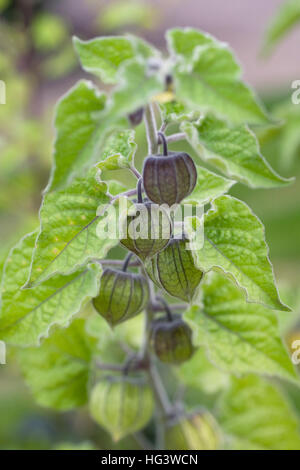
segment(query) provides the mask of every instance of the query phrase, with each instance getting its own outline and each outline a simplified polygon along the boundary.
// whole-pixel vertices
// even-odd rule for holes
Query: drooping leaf
[[[237,450],[300,450],[300,443],[299,424],[289,403],[279,388],[265,380],[255,376],[251,375],[241,379],[232,378],[232,383],[229,389],[222,398],[219,404],[219,421],[230,440],[230,448]]]
[[[280,177],[270,166],[260,152],[258,143],[255,135],[247,126],[243,125],[233,127],[229,127],[226,123],[211,116],[207,116],[196,123],[182,123],[182,130],[186,133],[188,141],[197,152],[202,159],[212,164],[230,178],[236,179],[254,188],[269,188],[281,186],[288,184],[293,180]]]
[[[97,226],[106,216],[106,208],[110,200],[106,192],[106,185],[96,180],[97,169],[93,168],[85,177],[75,179],[67,189],[45,195],[40,213],[41,229],[36,242],[30,276],[27,287],[40,283],[57,272],[65,275],[75,271],[78,267],[83,265],[92,258],[103,258],[106,254],[118,241],[109,237],[99,237],[96,232]]]
[[[68,276],[59,275],[32,289],[26,290],[21,289],[28,277],[32,255],[37,234],[35,231],[21,240],[11,251],[6,262],[2,283],[2,309],[0,315],[0,338],[8,343],[19,346],[34,346],[39,344],[41,338],[48,336],[51,328],[55,325],[65,327],[85,302],[98,293],[101,270],[100,265],[83,268]]]
[[[195,187],[193,191],[184,201],[185,204],[197,204],[201,205],[205,204],[229,191],[229,189],[236,183],[232,180],[229,180],[210,171],[202,167],[197,166],[197,182]]]
[[[296,24],[300,22],[300,0],[286,0],[279,6],[278,10],[273,18],[267,31],[264,43],[264,52],[269,53],[279,40],[283,38]]]
[[[26,381],[37,402],[41,405],[61,410],[67,410],[84,405],[87,401],[87,391],[93,347],[93,341],[88,337],[84,327],[85,323],[84,319],[75,319],[67,329],[57,330],[50,337],[45,340],[39,348],[33,348],[19,349],[17,352],[17,358]]]
[[[126,130],[122,131],[116,131],[111,134],[108,138],[101,156],[101,161],[97,165],[98,168],[102,170],[115,170],[127,168],[130,168],[132,164],[132,160],[135,154],[137,147],[137,145],[134,140],[135,134],[134,130]]]
[[[266,124],[269,120],[265,112],[257,100],[253,92],[241,79],[241,70],[231,50],[224,44],[196,30],[189,28],[181,30],[176,29],[169,32],[168,39],[171,51],[178,60],[174,67],[173,72],[175,83],[176,96],[191,108],[206,112],[211,112],[232,122],[239,124],[243,122],[257,124]]]
[[[217,273],[207,275],[202,286],[203,296],[203,306],[193,306],[186,314],[186,318],[191,321],[195,332],[194,342],[198,345],[206,348],[208,358],[214,365],[224,371],[239,375],[247,373],[255,373],[280,377],[295,381],[299,380],[287,352],[280,339],[278,321],[274,312],[260,305],[247,303],[244,296],[236,286],[229,280]]]
[[[56,137],[54,157],[54,166],[47,190],[57,190],[67,185],[74,175],[80,175],[84,169],[96,162],[99,155],[99,147],[107,129],[107,124],[105,119],[101,120],[101,115],[106,107],[106,95],[98,91],[90,82],[81,80],[60,100],[56,112],[55,125],[57,134]]]
[[[246,204],[226,194],[214,200],[212,209],[207,212],[204,217],[204,240],[203,247],[199,246],[193,251],[197,266],[205,272],[212,269],[221,271],[235,281],[240,288],[246,292],[247,301],[260,303],[273,309],[290,311],[288,307],[281,302],[276,288],[272,266],[269,260],[263,225]],[[203,240],[203,231],[196,229],[194,242],[196,247],[197,238]]]

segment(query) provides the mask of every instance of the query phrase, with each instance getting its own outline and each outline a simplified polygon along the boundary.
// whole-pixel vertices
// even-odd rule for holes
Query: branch
[[[167,136],[166,137],[167,142],[170,143],[179,141],[187,139],[186,138],[186,134],[184,133],[177,133],[175,134],[174,134]],[[160,136],[158,138],[158,144],[162,144],[162,140]]]

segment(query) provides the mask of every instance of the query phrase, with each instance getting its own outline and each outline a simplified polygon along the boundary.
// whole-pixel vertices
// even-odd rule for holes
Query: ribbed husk
[[[154,204],[146,203],[144,204],[136,204],[135,208],[137,211],[136,215],[128,215],[126,223],[125,232],[127,236],[119,241],[121,244],[141,258],[142,262],[149,258],[150,258],[163,249],[169,242],[172,231],[172,227],[170,219],[166,211]],[[136,239],[133,234],[137,231],[139,235]]]
[[[212,415],[206,411],[196,411],[187,415],[182,414],[182,415],[168,422],[165,438],[166,450],[217,450],[221,444],[221,436],[217,425]]]
[[[196,184],[197,178],[197,170],[192,158],[187,154],[183,152],[169,152],[168,156],[158,155],[150,155],[145,160],[143,170],[143,181],[145,192],[150,200],[158,204],[166,204],[171,207],[174,204],[179,203],[192,192]]]
[[[146,307],[149,299],[149,293],[148,284],[145,278],[140,275],[108,268],[104,270],[101,280],[99,295],[93,299],[93,304],[98,313],[105,318],[110,325],[113,326],[137,315]]]
[[[177,315],[173,315],[173,321],[171,321],[166,318],[160,318],[152,322],[150,333],[150,346],[160,360],[165,363],[174,364],[180,364],[190,359],[195,350],[192,343],[192,331],[188,325]]]
[[[168,294],[188,302],[192,301],[196,290],[203,276],[202,271],[198,269],[195,265],[191,250],[187,250],[186,247],[187,240],[181,239],[172,239],[166,248],[151,259],[146,261],[145,266],[148,274],[152,281],[159,287],[164,289]]]
[[[96,422],[110,432],[114,441],[116,441],[145,427],[145,426],[152,417],[154,404],[153,396],[150,387],[141,380],[122,376],[120,377],[114,376],[102,380],[96,384],[91,393],[89,407],[91,415]]]

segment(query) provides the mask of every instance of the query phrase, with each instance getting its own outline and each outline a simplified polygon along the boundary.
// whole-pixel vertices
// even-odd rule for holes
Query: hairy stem
[[[149,154],[153,154],[157,153],[158,148],[157,135],[157,127],[154,113],[153,109],[152,104],[148,104],[145,109],[144,116],[145,125],[148,145],[148,152]]]
[[[178,141],[185,140],[186,138],[186,134],[184,133],[176,133],[165,137],[168,143],[176,142]],[[161,143],[161,137],[158,138],[158,143]]]
[[[141,177],[141,175],[135,167],[136,166],[130,166],[130,171],[135,175],[137,179],[140,179]]]

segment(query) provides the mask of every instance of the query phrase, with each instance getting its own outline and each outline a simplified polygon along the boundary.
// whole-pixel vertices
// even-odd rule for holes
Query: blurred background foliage
[[[280,316],[282,331],[288,345],[296,338],[300,338],[300,269],[300,107],[291,103],[291,82],[300,78],[293,75],[293,63],[299,59],[293,53],[293,46],[289,49],[288,58],[279,40],[288,41],[288,30],[293,26],[296,31],[300,16],[300,1],[287,1],[284,8],[278,0],[268,1],[268,7],[258,0],[242,1],[243,5],[236,8],[236,2],[187,0],[183,5],[177,0],[156,1],[128,0],[84,0],[77,2],[66,0],[0,0],[0,79],[6,83],[6,104],[0,107],[0,269],[11,246],[23,235],[37,226],[42,193],[48,178],[51,161],[51,151],[54,134],[52,124],[55,101],[82,76],[72,46],[71,37],[74,33],[85,40],[95,36],[132,32],[152,41],[158,47],[165,48],[163,32],[169,26],[196,26],[230,42],[246,69],[246,75],[259,92],[263,101],[278,122],[276,126],[257,132],[263,154],[276,170],[285,176],[296,176],[295,184],[283,189],[252,190],[238,184],[230,192],[243,199],[264,222],[272,260],[286,301],[295,308],[295,314],[287,320],[286,314]],[[0,366],[0,448],[44,449],[101,448],[112,448],[110,437],[90,420],[85,410],[60,414],[36,406],[24,385],[14,361],[13,352],[9,353],[7,366]],[[201,352],[188,364],[177,371],[188,387],[185,397],[190,406],[201,403],[213,409],[219,392],[228,378],[209,365]],[[282,384],[294,407],[300,418],[300,394],[296,386]],[[137,448],[142,444],[136,436],[124,439],[113,447],[123,449]],[[137,128],[140,162],[146,151],[142,127]],[[164,374],[172,384],[175,378],[167,369]],[[299,32],[291,34],[290,42],[299,39]],[[151,424],[145,433],[151,437],[153,430]],[[283,61],[285,65],[284,74],[279,70]],[[116,249],[112,256],[117,256],[121,253]],[[264,59],[258,57],[263,49]],[[281,77],[279,82],[276,71]]]

